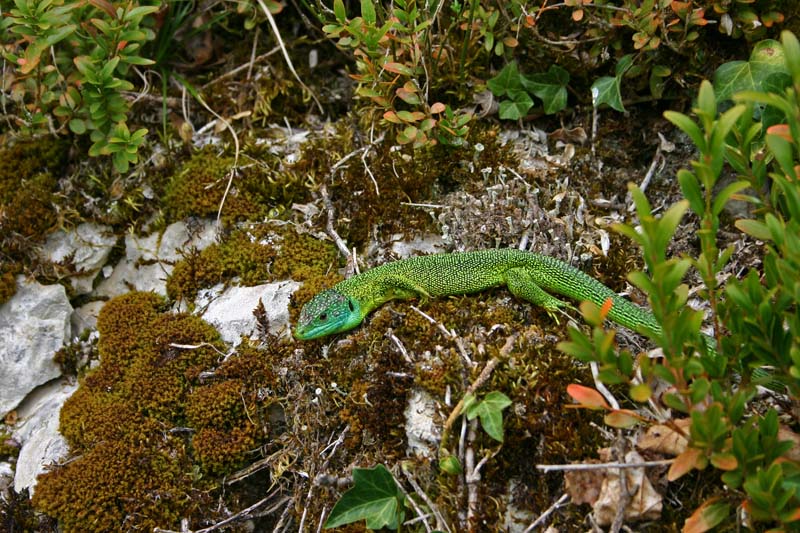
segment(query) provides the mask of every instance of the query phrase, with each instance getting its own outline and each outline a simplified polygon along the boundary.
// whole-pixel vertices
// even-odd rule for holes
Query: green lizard
[[[625,327],[638,331],[660,332],[660,327],[651,313],[635,305],[587,274],[555,258],[514,249],[493,249],[472,252],[441,254],[414,257],[385,264],[349,278],[318,294],[303,307],[294,335],[299,340],[309,340],[355,328],[373,310],[389,300],[433,297],[472,293],[504,285],[516,296],[543,307],[551,313],[569,304],[551,295],[547,291],[578,300],[587,300],[601,306],[610,298],[612,303],[608,318]]]

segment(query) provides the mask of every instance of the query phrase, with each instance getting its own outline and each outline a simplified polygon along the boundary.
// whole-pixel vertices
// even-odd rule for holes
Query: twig
[[[422,489],[409,471],[404,468],[401,468],[407,480],[414,490],[420,496],[430,509],[436,520],[436,525],[437,529],[442,530],[451,531],[448,524],[446,522],[435,504]]]
[[[211,526],[192,532],[183,526],[181,533],[210,533],[235,522],[251,518],[251,515],[275,496],[278,491],[277,489],[265,497],[249,507]],[[280,506],[284,504],[287,500],[292,500],[288,496],[284,496],[274,503],[265,514],[273,513]],[[174,531],[156,527],[153,530],[154,533],[179,533]]]
[[[464,403],[464,398],[471,395],[487,381],[495,367],[500,363],[501,359],[507,357],[513,347],[513,345],[519,335],[515,333],[508,337],[498,356],[493,358],[488,361],[478,377],[469,387],[450,414],[443,427],[439,453],[440,458],[444,457],[445,450],[450,431],[455,421],[461,413]]]
[[[438,321],[415,306],[411,304],[410,308],[429,321],[432,324],[436,325],[445,336],[452,339],[455,335],[455,333],[447,330],[443,324]]]
[[[303,89],[307,91],[317,105],[320,113],[324,115],[324,109],[314,93],[302,80],[297,73],[289,56],[280,34],[278,27],[272,15],[263,0],[257,0],[268,21],[279,44],[283,56],[291,72]]]
[[[530,533],[536,527],[544,524],[545,520],[556,510],[563,504],[564,504],[569,497],[567,493],[564,493],[560,498],[543,513],[532,523],[522,532],[525,533]]]
[[[252,65],[261,61],[273,55],[281,50],[279,46],[277,46],[270,51],[253,58],[251,56],[251,60],[231,70],[225,72],[225,73],[203,85],[202,88],[205,89],[228,78],[232,77],[244,70],[248,70],[247,78],[250,79],[250,74],[249,70]]]
[[[389,333],[389,337],[392,341],[397,347],[406,362],[413,365],[413,362],[407,351],[405,347],[400,340],[395,334],[390,331]]]
[[[326,227],[326,231],[332,239],[341,253],[348,258],[348,262],[355,263],[355,256],[351,255],[347,245],[341,237],[337,233],[333,225],[335,218],[335,212],[332,203],[328,194],[326,185],[323,183],[320,188],[320,192],[327,215]]]
[[[596,389],[600,392],[609,403],[613,409],[618,410],[620,409],[619,404],[613,395],[605,386],[599,378],[599,371],[598,364],[594,361],[590,363],[590,366]]]
[[[551,465],[535,465],[536,469],[546,473],[556,471],[577,471],[596,470],[617,469],[640,468],[662,466],[667,466],[673,463],[676,459],[667,459],[663,460],[650,461],[635,463],[622,463],[618,462],[602,463],[567,464]]]

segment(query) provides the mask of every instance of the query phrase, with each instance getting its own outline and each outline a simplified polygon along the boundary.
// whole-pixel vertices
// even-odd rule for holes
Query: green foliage
[[[12,79],[11,94],[19,115],[17,122],[24,135],[53,131],[52,116],[58,121],[58,130],[66,128],[79,135],[89,132],[92,143],[89,153],[93,156],[112,155],[115,168],[124,173],[137,158],[136,154],[147,130],[140,129],[130,134],[126,123],[129,105],[121,92],[132,90],[133,86],[127,79],[131,67],[149,65],[152,61],[139,55],[142,44],[155,36],[144,20],[160,8],[131,2],[117,7],[103,0],[88,3],[58,0],[40,2],[36,0],[15,0],[15,5],[0,24],[4,37],[3,57],[15,67]]]
[[[774,85],[756,83],[763,91],[747,90],[730,94],[736,105],[719,114],[717,92],[709,82],[702,83],[694,110],[697,120],[671,111],[664,115],[690,137],[699,151],[699,159],[677,174],[685,200],[671,207],[657,220],[643,194],[636,188],[631,188],[642,230],[620,225],[619,230],[641,245],[648,273],[632,273],[630,280],[647,294],[661,331],[648,333],[663,349],[664,363],[639,358],[642,381],[634,377],[629,353],[614,361],[613,337],[603,330],[597,317],[586,316],[595,325],[592,339],[575,330],[561,348],[583,360],[601,363],[600,379],[607,383],[628,383],[632,402],[658,401],[650,391],[654,377],[672,386],[660,399],[667,408],[690,415],[690,447],[677,458],[668,474],[674,480],[693,468],[702,469],[710,465],[722,472],[721,479],[731,491],[730,502],[707,501],[692,517],[706,524],[718,523],[731,512],[731,502],[738,498],[752,520],[791,528],[797,522],[800,505],[800,465],[786,455],[793,444],[780,438],[777,412],[772,405],[755,407],[757,383],[781,388],[796,403],[800,397],[800,227],[800,145],[800,44],[790,32],[782,34],[783,64],[769,66],[766,70],[789,73],[792,81],[773,92]],[[717,242],[724,207],[734,198],[749,200],[757,207],[756,218],[735,221],[736,228],[765,242],[762,273],[754,270],[722,287],[719,280],[734,251],[731,247],[720,251]],[[695,257],[667,259],[666,247],[687,207],[699,220],[700,253]],[[688,288],[681,282],[690,267],[703,279],[702,298],[708,302],[716,338],[701,335],[702,314],[687,307]],[[753,104],[764,105],[763,118],[772,115],[780,120],[770,127],[754,120]],[[719,188],[718,182],[727,162],[742,178]],[[587,407],[594,396],[581,388],[577,397]],[[737,83],[722,75],[723,93]],[[645,409],[636,416],[646,422]],[[752,196],[740,194],[747,188]]]
[[[496,97],[508,96],[507,100],[501,100],[500,104],[499,115],[501,119],[517,120],[524,117],[534,103],[530,95],[534,95],[542,101],[545,113],[554,114],[566,108],[567,98],[566,86],[569,81],[569,73],[556,65],[551,65],[547,72],[527,76],[519,72],[516,62],[510,62],[498,74],[487,82],[488,87]]]
[[[503,442],[503,428],[502,411],[512,404],[511,400],[504,394],[498,391],[491,391],[481,401],[472,395],[467,395],[464,399],[463,411],[466,417],[470,420],[479,417],[482,427],[490,437],[499,442]]]
[[[618,111],[625,112],[624,106],[622,102],[622,92],[621,90],[622,80],[625,74],[631,67],[633,60],[633,56],[629,54],[619,59],[615,66],[615,77],[606,76],[598,78],[591,86],[592,100],[593,107],[598,107],[605,104]]]
[[[382,465],[378,465],[370,469],[354,468],[353,473],[354,486],[343,494],[332,510],[325,524],[325,528],[332,528],[366,519],[366,527],[373,530],[377,530],[386,527],[395,531],[403,520],[405,515],[404,506],[404,495],[395,481],[391,473]]]
[[[503,35],[506,30],[498,9],[481,7],[475,0],[471,7],[443,20],[447,31],[434,31],[434,14],[444,17],[447,10],[436,11],[433,4],[418,5],[417,0],[399,0],[387,8],[374,1],[361,1],[361,16],[348,17],[343,0],[335,0],[332,14],[320,9],[317,14],[324,22],[323,30],[329,38],[335,40],[338,47],[353,54],[356,72],[350,76],[358,83],[356,97],[369,102],[367,119],[372,120],[376,114],[395,130],[397,143],[419,147],[439,143],[454,145],[462,144],[469,130],[468,123],[474,118],[466,111],[453,111],[454,106],[430,98],[430,94],[439,94],[456,85],[456,76],[464,78],[467,60],[464,54],[457,62],[450,51],[456,45],[455,38],[463,38],[457,45],[465,50],[479,47],[486,52],[502,55],[510,47],[516,46],[516,40]]]

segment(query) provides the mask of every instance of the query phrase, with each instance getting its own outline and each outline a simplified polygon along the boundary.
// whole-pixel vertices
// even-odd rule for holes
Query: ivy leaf
[[[403,518],[404,512],[401,504],[403,496],[392,475],[382,464],[370,469],[354,468],[353,473],[354,486],[344,493],[332,510],[326,522],[324,528],[328,529],[366,519],[366,528],[376,530],[386,527],[390,529],[397,529],[399,521]]]
[[[488,435],[499,442],[503,442],[503,434],[502,411],[512,403],[510,399],[504,394],[498,391],[493,391],[486,395],[483,400],[479,402],[475,402],[473,397],[465,398],[464,413],[470,421],[479,416],[481,425]]]
[[[605,76],[597,79],[591,86],[592,104],[596,108],[603,104],[607,104],[614,109],[621,112],[625,111],[622,101],[621,94],[621,78]]]
[[[722,101],[731,98],[734,93],[749,90],[761,91],[767,88],[763,85],[771,75],[777,73],[784,73],[788,75],[785,65],[785,54],[782,46],[778,41],[767,39],[756,44],[748,61],[734,61],[723,64],[714,72],[713,83],[718,100]]]
[[[508,95],[510,99],[500,102],[499,109],[499,115],[500,119],[517,120],[525,116],[527,112],[533,105],[533,101],[529,94],[523,90],[511,90]]]
[[[519,91],[523,90],[521,78],[516,62],[510,62],[495,76],[487,81],[487,86],[497,98],[509,94],[513,91]]]
[[[567,99],[567,93],[566,86],[569,81],[569,73],[565,70],[555,65],[551,65],[546,73],[539,73],[528,76],[521,76],[522,85],[530,92],[543,101],[545,113],[549,114],[553,114],[562,110],[566,107]]]

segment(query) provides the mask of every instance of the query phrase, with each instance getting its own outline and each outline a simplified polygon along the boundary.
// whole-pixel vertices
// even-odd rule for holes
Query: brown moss
[[[150,293],[131,293],[109,301],[98,317],[100,366],[86,376],[79,389],[64,405],[61,412],[61,429],[76,459],[40,477],[34,499],[36,507],[56,518],[65,532],[113,531],[159,527],[177,528],[182,517],[199,523],[215,516],[210,502],[214,479],[188,475],[208,460],[194,452],[184,431],[172,431],[186,424],[185,414],[200,368],[214,368],[219,354],[210,345],[219,345],[218,335],[212,327],[195,316],[165,312],[163,300]],[[226,458],[215,464],[214,471],[220,472],[242,458],[244,451],[255,446],[256,433],[251,427],[246,433],[239,427],[219,427],[214,442],[230,442],[229,448],[216,448]],[[215,407],[217,415],[208,419],[214,423],[225,417],[224,410],[229,407],[234,415],[240,415],[241,409],[232,402]],[[200,346],[194,349],[178,348],[174,345]]]

